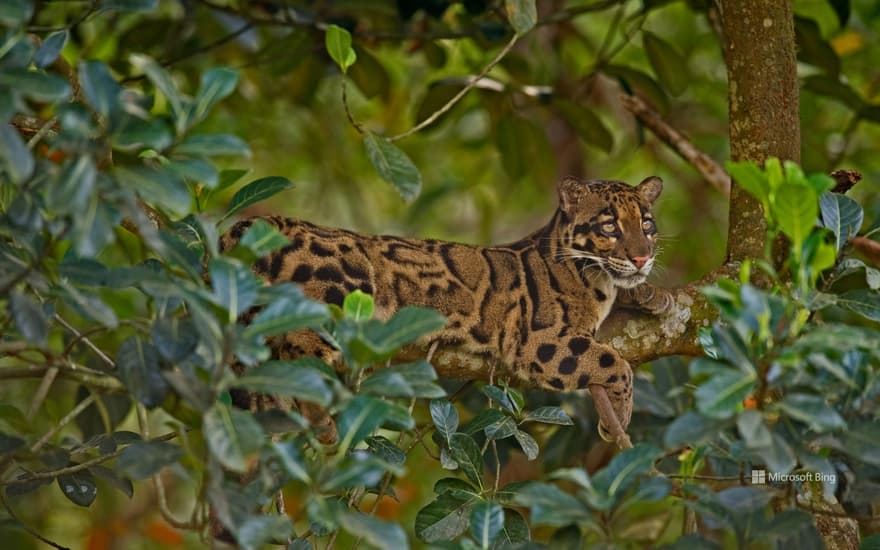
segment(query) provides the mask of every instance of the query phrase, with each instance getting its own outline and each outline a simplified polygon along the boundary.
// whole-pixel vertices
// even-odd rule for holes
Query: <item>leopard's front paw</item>
[[[660,315],[669,311],[673,308],[674,302],[674,297],[672,292],[664,288],[652,287],[653,291],[653,295],[651,298],[641,305],[642,308],[653,315]]]

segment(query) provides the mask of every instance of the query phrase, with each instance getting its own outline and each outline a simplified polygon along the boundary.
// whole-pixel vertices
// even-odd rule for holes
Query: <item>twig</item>
[[[72,421],[95,401],[96,397],[94,392],[82,401],[38,440],[31,446],[30,450],[35,453],[41,448],[64,427]]]
[[[632,448],[632,444],[629,437],[623,429],[607,394],[605,387],[595,384],[590,384],[589,389],[594,401],[595,407],[599,416],[600,420],[609,431],[618,447],[622,449]]]
[[[432,124],[453,107],[483,78],[506,56],[516,43],[521,36],[516,33],[490,63],[486,65],[482,71],[476,76],[470,79],[470,82],[444,105],[420,123],[405,132],[386,138],[390,142],[405,138],[423,129]]]
[[[34,395],[27,413],[27,419],[33,419],[46,397],[51,387],[59,372],[59,367],[50,367],[44,374],[39,386]]]
[[[84,385],[91,386],[107,392],[120,392],[125,391],[125,387],[117,378],[103,373],[97,374],[91,369],[84,367],[71,367],[58,363],[53,363],[52,366],[44,365],[30,365],[22,367],[0,367],[0,380],[43,377],[47,371],[53,368],[59,368],[59,375],[63,378],[77,381]]]
[[[710,184],[727,197],[730,193],[730,177],[722,167],[713,159],[701,151],[686,137],[663,120],[659,114],[638,97],[624,94],[621,98],[622,105],[632,113],[659,138],[672,148],[685,160],[695,167]]]
[[[74,334],[76,338],[80,340],[88,347],[103,361],[109,366],[114,369],[116,368],[115,362],[98,347],[87,337],[56,313],[54,317],[57,322]]]
[[[27,532],[44,543],[60,550],[71,550],[71,549],[54,542],[46,538],[28,526],[18,518],[8,503],[4,495],[0,494],[0,500],[10,517],[14,520]]]
[[[29,473],[26,477],[0,482],[0,486],[11,486],[29,483],[35,480],[42,479],[52,479],[59,476],[72,474],[113,459],[117,457],[123,452],[125,448],[121,448],[111,453],[101,455],[77,464],[58,469],[52,470],[40,471]],[[171,432],[155,438],[150,441],[167,441],[173,439],[179,435],[175,432]]]

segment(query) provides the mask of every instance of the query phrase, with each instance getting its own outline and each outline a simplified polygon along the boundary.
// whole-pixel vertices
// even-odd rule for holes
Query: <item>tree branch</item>
[[[701,173],[705,180],[727,197],[730,193],[730,177],[726,172],[716,161],[700,150],[685,136],[666,122],[658,113],[637,96],[623,94],[619,97],[624,107],[634,115],[659,138],[673,149],[685,160]]]

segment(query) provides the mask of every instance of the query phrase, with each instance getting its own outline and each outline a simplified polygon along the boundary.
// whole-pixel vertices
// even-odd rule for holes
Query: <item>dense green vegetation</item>
[[[778,160],[779,150],[722,163],[743,146],[729,141],[722,2],[512,0],[323,2],[194,0],[6,1],[0,6],[0,467],[2,538],[9,548],[205,547],[219,525],[245,549],[276,543],[292,548],[417,547],[471,548],[693,547],[853,546],[860,530],[865,548],[877,543],[880,484],[880,261],[878,196],[880,121],[880,3],[841,0],[793,1],[800,95],[781,102],[800,113],[801,158]],[[372,319],[373,299],[356,292],[339,308],[310,300],[293,284],[265,287],[250,272],[251,261],[286,242],[268,224],[254,224],[231,252],[218,252],[218,236],[242,215],[272,212],[360,230],[488,243],[518,238],[544,221],[555,204],[554,182],[566,174],[631,181],[657,173],[667,184],[656,214],[664,245],[654,282],[678,287],[723,266],[693,290],[707,305],[691,335],[703,347],[699,358],[670,355],[660,335],[651,361],[637,369],[633,448],[618,452],[599,440],[590,399],[509,388],[505,380],[447,381],[428,360],[385,367],[401,347],[443,325],[443,318],[430,309],[407,308],[385,323]],[[726,257],[728,201],[725,181],[677,155],[664,128],[676,130],[727,171],[762,209],[764,225],[734,230],[731,239],[758,242],[755,258]],[[340,434],[338,444],[326,446],[297,411],[249,412],[231,406],[232,387],[315,403],[331,411]],[[309,326],[339,345],[346,367],[338,373],[316,358],[273,361],[265,338]],[[847,175],[828,176],[839,167],[857,170],[865,180],[848,192]],[[759,484],[752,471],[798,477]],[[237,321],[252,306],[264,306],[247,327]],[[760,27],[775,34],[777,23],[767,18]],[[231,369],[238,362],[250,367],[241,377]]]

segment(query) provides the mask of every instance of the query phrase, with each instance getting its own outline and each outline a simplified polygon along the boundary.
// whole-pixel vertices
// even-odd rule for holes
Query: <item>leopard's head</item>
[[[558,185],[560,223],[557,227],[558,251],[560,258],[574,261],[584,277],[588,277],[598,269],[609,277],[616,287],[631,288],[643,283],[653,267],[657,232],[651,209],[654,202],[662,191],[662,179],[653,175],[634,187],[620,181],[584,180],[568,177]]]

